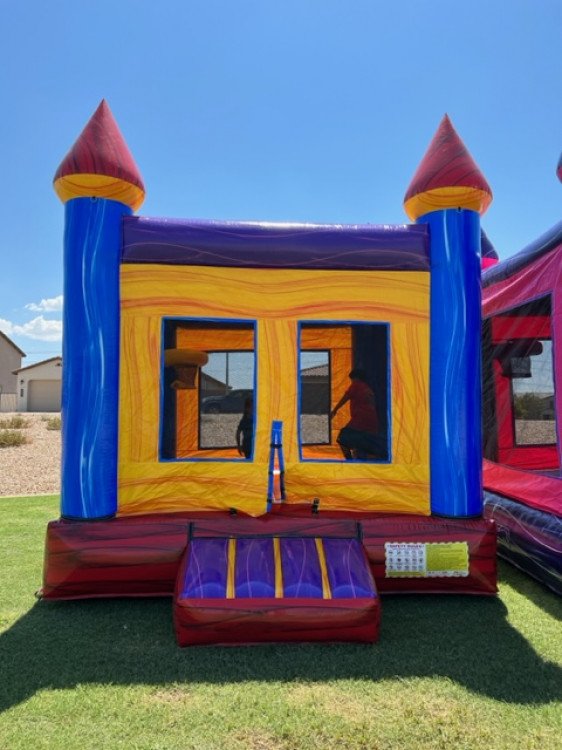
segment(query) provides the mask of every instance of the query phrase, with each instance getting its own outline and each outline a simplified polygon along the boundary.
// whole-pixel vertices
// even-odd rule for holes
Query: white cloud
[[[29,303],[25,305],[25,309],[36,312],[47,311],[45,312],[61,311],[63,306],[63,296],[62,294],[52,298],[42,299],[40,303]]]
[[[58,320],[47,320],[41,315],[22,325],[15,324],[10,321],[0,318],[0,330],[9,336],[21,336],[43,341],[52,342],[62,341],[62,321]]]

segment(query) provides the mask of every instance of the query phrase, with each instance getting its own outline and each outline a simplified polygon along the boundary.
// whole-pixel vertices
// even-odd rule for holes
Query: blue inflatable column
[[[480,516],[482,512],[481,364],[480,216],[476,211],[449,209],[429,213],[418,221],[429,224],[431,255],[430,409],[431,415],[430,439],[431,509],[433,514],[456,517]]]
[[[130,208],[116,201],[92,198],[76,198],[67,202],[64,250],[63,375],[62,398],[62,481],[61,512],[64,517],[86,519],[109,517],[117,511],[118,382],[119,376],[119,271],[123,215],[132,213]]]
[[[420,164],[405,195],[404,208],[411,219],[429,226],[431,276],[430,297],[430,505],[432,514],[461,518],[481,515],[483,506],[482,474],[481,399],[481,274],[480,248],[481,242],[480,217],[492,201],[491,189],[446,114]]]
[[[97,519],[111,517],[117,512],[117,482],[119,387],[120,304],[119,283],[123,218],[141,205],[145,194],[143,183],[135,163],[107,104],[104,99],[59,167],[54,177],[54,189],[65,204],[63,344],[61,515],[74,519]]]

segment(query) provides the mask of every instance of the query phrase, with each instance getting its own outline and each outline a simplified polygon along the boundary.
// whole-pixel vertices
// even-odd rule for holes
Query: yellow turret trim
[[[413,221],[428,213],[439,210],[455,208],[474,210],[482,215],[488,208],[492,200],[492,195],[481,189],[462,186],[452,186],[433,189],[414,195],[404,203],[404,208],[409,218]]]
[[[95,197],[118,201],[130,207],[135,211],[142,205],[146,193],[136,185],[121,179],[97,174],[71,174],[57,179],[54,183],[54,189],[61,200],[64,204],[69,200],[80,197]]]

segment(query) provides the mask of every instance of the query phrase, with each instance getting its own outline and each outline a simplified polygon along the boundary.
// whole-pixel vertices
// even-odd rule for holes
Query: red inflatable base
[[[234,535],[242,529],[268,534],[283,533],[313,533],[321,537],[323,524],[359,520],[363,531],[363,542],[379,593],[441,593],[496,594],[496,535],[494,522],[486,519],[454,520],[406,515],[323,513],[312,515],[309,508],[278,509],[269,515],[257,518],[216,513],[184,514],[158,514],[98,521],[55,521],[48,524],[45,554],[43,597],[52,600],[101,597],[144,596],[172,596],[181,558],[186,548],[188,523],[195,520],[226,526]],[[386,544],[414,545],[459,543],[466,546],[468,559],[465,571],[439,576],[433,571],[428,575],[402,576],[388,569]]]
[[[401,516],[388,516],[363,524],[363,541],[379,593],[474,594],[497,594],[496,527],[485,519],[447,519],[431,517]],[[440,577],[435,570],[426,576],[414,577],[400,577],[388,570],[388,551],[386,545],[390,544],[402,543],[407,546],[425,545],[446,557],[451,551],[454,557],[466,544],[467,570],[448,572]],[[452,566],[456,564],[453,559]]]
[[[177,642],[180,646],[203,645],[233,645],[284,642],[359,642],[372,643],[378,640],[380,617],[380,598],[371,599],[336,600],[298,599],[291,601],[272,598],[234,601],[221,599],[177,599],[174,605],[174,623]]]

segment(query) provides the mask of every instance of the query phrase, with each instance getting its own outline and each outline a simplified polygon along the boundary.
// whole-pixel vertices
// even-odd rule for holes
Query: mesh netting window
[[[242,351],[209,352],[209,362],[201,368],[199,384],[199,449],[218,448],[237,448],[236,434],[238,425],[245,412],[249,412],[253,420],[254,352]]]
[[[301,444],[306,445],[330,445],[331,380],[330,351],[305,351],[301,353],[300,366],[301,409],[300,414]]]
[[[355,461],[389,461],[389,406],[390,402],[389,349],[389,325],[384,323],[342,322],[301,322],[299,328],[299,435],[302,460]]]
[[[518,468],[541,471],[558,470],[557,436],[552,335],[552,304],[550,294],[491,316],[483,322],[483,413],[484,455],[487,459]]]
[[[556,443],[556,433],[552,347],[551,339],[533,339],[533,353],[512,362],[512,389],[516,445],[551,445]]]
[[[161,454],[164,459],[251,459],[253,454],[255,357],[254,344],[255,331],[253,323],[178,319],[166,319],[164,323],[164,354],[163,358]]]

